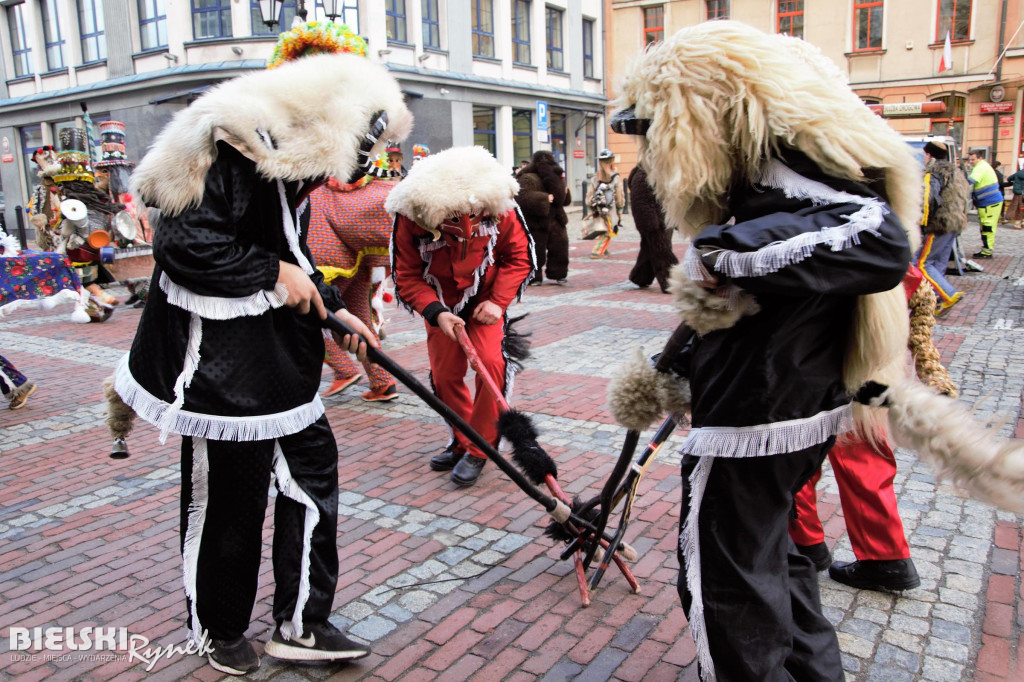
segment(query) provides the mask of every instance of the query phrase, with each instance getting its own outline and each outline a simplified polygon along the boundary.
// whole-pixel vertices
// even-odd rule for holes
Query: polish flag
[[[953,67],[952,50],[950,32],[947,31],[943,50],[942,59],[939,66],[938,72],[941,73],[947,70],[951,70]]]

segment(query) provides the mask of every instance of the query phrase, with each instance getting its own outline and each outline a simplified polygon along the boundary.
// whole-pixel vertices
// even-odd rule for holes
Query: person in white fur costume
[[[916,164],[907,145],[846,86],[836,67],[806,43],[725,20],[687,28],[645,52],[625,75],[612,129],[642,136],[641,158],[668,221],[693,240],[683,262],[674,270],[672,290],[692,337],[674,369],[690,382],[692,429],[682,448],[684,489],[679,552],[681,569],[678,587],[697,647],[701,677],[706,680],[844,680],[836,633],[821,612],[815,568],[792,544],[786,531],[794,495],[818,468],[837,437],[856,420],[850,396],[870,377],[888,382],[903,375],[907,334],[906,304],[900,286],[918,237],[909,230],[918,223],[921,193]],[[620,394],[619,409],[629,413],[628,401]]]
[[[318,394],[324,351],[322,323],[329,309],[369,339],[371,335],[358,318],[345,311],[337,290],[324,284],[305,242],[309,193],[330,176],[355,181],[373,168],[370,159],[392,138],[403,139],[413,124],[397,83],[384,68],[354,54],[312,56],[222,83],[175,116],[157,139],[132,176],[135,194],[162,212],[155,239],[153,285],[132,348],[117,367],[113,387],[127,405],[163,432],[182,435],[181,539],[189,625],[197,642],[204,640],[211,665],[223,673],[244,674],[259,667],[259,660],[246,635],[257,593],[267,492],[273,472],[278,490],[274,524],[274,632],[264,651],[286,660],[342,660],[368,655],[366,646],[349,640],[330,622],[338,576],[337,501],[337,446]],[[366,346],[355,336],[337,338],[340,346],[365,358]]]

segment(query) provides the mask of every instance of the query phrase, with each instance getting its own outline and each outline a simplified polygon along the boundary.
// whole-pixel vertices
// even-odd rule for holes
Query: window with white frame
[[[65,68],[64,53],[64,41],[62,37],[59,20],[57,0],[41,0],[40,5],[43,28],[47,67],[49,71]]]
[[[82,60],[84,64],[105,60],[107,55],[106,50],[102,0],[77,0],[77,8],[79,20],[79,26]]]
[[[511,21],[513,52],[513,61],[520,64],[531,64],[530,17],[531,4],[530,0],[513,0]]]
[[[27,32],[23,12],[23,4],[6,7],[11,41],[14,71],[15,78],[33,74],[31,51],[31,45],[27,39]]]
[[[546,7],[546,35],[547,57],[547,68],[556,71],[564,71],[563,26],[563,10],[552,7]]]
[[[165,0],[138,0],[139,26],[140,30],[141,46],[143,51],[167,47],[167,24]]]
[[[440,24],[438,0],[422,0],[421,8],[422,18],[422,31],[423,47],[427,47],[436,49],[440,49],[441,45],[440,40]]]

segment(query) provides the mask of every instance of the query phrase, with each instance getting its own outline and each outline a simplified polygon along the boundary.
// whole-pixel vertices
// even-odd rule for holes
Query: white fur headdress
[[[640,156],[669,223],[693,238],[707,225],[721,220],[728,191],[736,181],[752,181],[785,146],[802,151],[829,176],[863,182],[867,174],[884,177],[884,195],[907,231],[912,250],[917,248],[922,189],[920,168],[907,144],[880,118],[871,113],[847,85],[840,70],[813,46],[797,39],[766,33],[736,21],[713,21],[686,28],[643,53],[628,70],[615,105],[621,109],[632,107],[636,117],[650,121]],[[906,302],[900,287],[892,291],[860,297],[844,369],[844,380],[851,393],[870,377],[889,384],[905,374],[904,357],[908,330]]]
[[[357,166],[359,147],[371,125],[371,115],[382,110],[388,114],[388,125],[370,153],[371,157],[384,149],[386,140],[402,140],[412,131],[412,115],[406,107],[400,87],[385,67],[353,54],[308,56],[271,70],[254,72],[222,83],[177,114],[156,139],[132,176],[133,189],[145,202],[173,215],[198,204],[202,197],[205,177],[216,156],[216,141],[223,139],[255,162],[262,176],[290,181],[328,176],[348,178]]]
[[[476,214],[487,213],[496,217],[516,207],[513,199],[518,192],[518,184],[507,169],[503,166],[484,148],[478,147],[455,147],[421,159],[410,170],[408,174],[389,195],[385,207],[389,212],[404,215],[425,229],[432,230],[448,217],[457,214]]]

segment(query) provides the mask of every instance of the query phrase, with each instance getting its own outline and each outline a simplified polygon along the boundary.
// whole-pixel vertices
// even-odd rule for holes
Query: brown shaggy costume
[[[636,166],[629,175],[628,182],[630,194],[630,204],[636,228],[640,235],[640,247],[636,262],[628,277],[630,281],[642,288],[648,287],[653,281],[657,281],[663,293],[668,293],[669,269],[679,262],[672,250],[672,233],[667,228],[664,214],[651,187],[648,183],[646,173],[640,166]]]
[[[531,161],[517,177],[521,189],[516,198],[535,243],[537,268],[533,282],[540,283],[545,273],[549,279],[558,281],[566,279],[569,265],[567,224],[569,220],[563,207],[571,204],[571,195],[566,185],[563,171],[550,151],[540,150],[534,153]],[[548,195],[554,196],[549,202]]]

